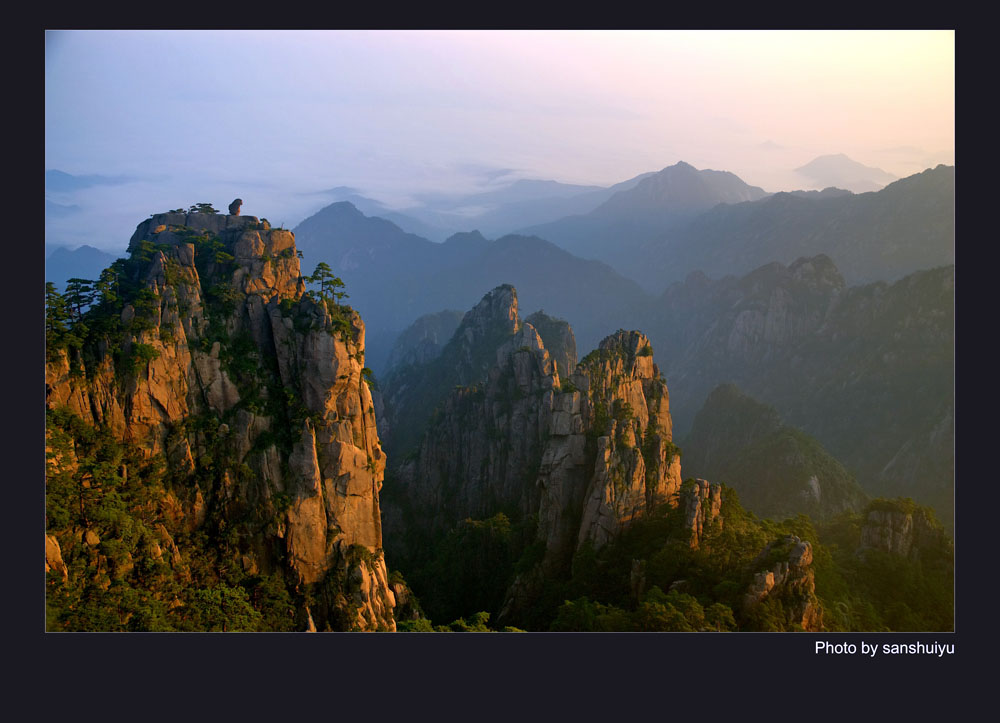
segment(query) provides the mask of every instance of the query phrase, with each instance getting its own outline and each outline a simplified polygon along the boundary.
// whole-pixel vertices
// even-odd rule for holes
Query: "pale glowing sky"
[[[81,207],[79,218],[46,225],[48,242],[122,249],[136,224],[151,213],[208,200],[221,208],[238,195],[245,200],[244,211],[291,227],[329,202],[316,192],[343,184],[399,207],[423,191],[482,190],[519,177],[607,185],[684,160],[696,167],[730,171],[768,191],[810,187],[791,171],[822,154],[839,153],[902,177],[954,159],[954,31],[308,31],[61,31],[46,33],[46,169],[136,178],[134,182],[49,199]],[[513,170],[496,181],[496,169]]]

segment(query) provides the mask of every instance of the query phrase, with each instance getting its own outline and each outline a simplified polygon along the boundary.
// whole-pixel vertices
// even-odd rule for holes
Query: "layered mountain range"
[[[652,329],[641,314],[666,287],[698,271],[708,276],[743,275],[767,262],[792,263],[801,256],[828,255],[849,284],[897,280],[912,272],[954,263],[954,168],[941,166],[896,182],[879,191],[857,195],[841,191],[768,194],[728,173],[700,170],[680,162],[618,191],[594,210],[490,241],[477,231],[456,234],[439,244],[406,232],[387,220],[364,215],[348,202],[332,204],[295,228],[307,265],[327,261],[352,288],[352,302],[378,331],[369,338],[371,367],[381,374],[396,336],[420,315],[470,307],[486,288],[509,282],[518,288],[525,303],[571,321],[582,346],[596,345],[609,329],[637,326]]]
[[[711,280],[697,273],[667,290],[649,320],[650,338],[672,340],[674,344],[662,344],[661,364],[674,392],[673,411],[682,435],[686,435],[698,409],[715,386],[731,382],[755,398],[776,408],[788,423],[813,436],[850,471],[869,494],[907,495],[934,506],[944,520],[952,519],[954,478],[954,266],[917,272],[897,282],[848,287],[829,258],[820,256],[790,264],[771,263],[745,276]]]
[[[689,550],[696,550],[723,527],[723,488],[703,480],[682,484],[679,450],[673,445],[668,393],[645,334],[621,330],[603,340],[595,351],[561,373],[537,327],[520,319],[516,289],[508,285],[495,288],[465,315],[452,338],[431,361],[402,368],[382,383],[387,413],[398,415],[388,442],[394,458],[387,480],[385,530],[388,554],[414,576],[416,593],[431,589],[428,602],[439,612],[461,610],[441,591],[456,583],[440,566],[452,539],[491,531],[488,549],[500,567],[461,573],[464,586],[483,591],[474,603],[486,606],[503,623],[539,626],[539,610],[549,608],[553,582],[571,578],[575,561],[614,546],[634,525],[673,512],[672,535]],[[748,578],[744,616],[770,594],[791,601],[786,623],[819,629],[822,619],[809,566],[811,545],[796,538],[790,578],[765,589]],[[538,314],[530,316],[555,339],[556,356],[564,356],[572,332],[566,323]],[[445,378],[465,383],[426,396],[430,380]],[[429,418],[407,409],[436,410]],[[494,583],[484,587],[484,575]]]
[[[517,291],[507,284],[493,290],[463,317],[449,340],[394,368],[380,383],[379,425],[390,451],[383,504],[387,555],[400,567],[430,618],[446,621],[481,609],[485,618],[529,629],[577,630],[822,629],[862,625],[863,611],[840,606],[834,619],[825,622],[823,595],[842,595],[844,573],[869,581],[877,565],[900,566],[910,562],[841,557],[836,563],[819,543],[827,533],[846,551],[872,549],[906,557],[906,543],[875,543],[885,525],[910,530],[913,524],[884,518],[885,501],[870,502],[850,473],[813,438],[781,422],[777,412],[728,386],[714,391],[689,436],[694,477],[684,480],[666,386],[647,336],[637,331],[617,331],[575,365],[553,361],[567,356],[572,330],[566,322],[537,312],[521,320]],[[934,521],[932,534],[920,545],[934,562],[932,579],[920,578],[918,595],[937,596],[949,573],[948,538]],[[937,617],[918,625],[948,626],[946,608],[935,607]],[[782,523],[758,521],[746,508],[775,519],[800,516]],[[805,522],[803,514],[830,524],[822,533]],[[424,620],[404,620],[404,629],[430,629]],[[428,328],[425,318],[412,331]]]
[[[524,229],[583,257],[603,260],[653,293],[697,270],[712,276],[745,273],[765,261],[791,262],[800,256],[823,253],[831,257],[851,283],[894,280],[912,271],[954,263],[954,167],[938,166],[869,193],[768,194],[727,173],[697,169],[680,162],[645,179],[633,189],[620,193],[588,214]]]
[[[382,330],[369,336],[370,367],[381,374],[397,336],[419,316],[444,310],[470,308],[486,290],[504,283],[516,284],[523,302],[563,318],[573,317],[581,344],[595,345],[607,331],[625,325],[629,309],[641,306],[646,296],[639,286],[600,262],[583,260],[539,238],[510,235],[491,242],[477,232],[456,234],[441,245],[406,233],[386,220],[365,216],[347,202],[331,205],[294,229],[307,266],[323,261],[329,263],[349,287],[352,305],[361,312],[371,328]]]
[[[438,244],[345,202],[333,203],[290,232],[251,216],[172,212],[153,215],[136,228],[127,254],[61,296],[57,286],[46,287],[47,520],[48,628],[72,630],[477,630],[503,626],[537,630],[779,630],[950,629],[953,552],[928,503],[950,524],[954,490],[954,169],[941,166],[859,196],[839,189],[771,195],[729,174],[679,164],[607,189],[524,183],[503,193],[457,200],[448,213],[494,219],[499,229],[519,207],[525,221],[586,200],[589,210],[527,233],[490,240],[477,231],[457,233]],[[889,582],[918,604],[898,605]]]

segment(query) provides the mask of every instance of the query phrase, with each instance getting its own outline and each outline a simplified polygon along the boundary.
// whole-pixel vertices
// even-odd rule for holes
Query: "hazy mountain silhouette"
[[[56,192],[72,192],[99,185],[119,185],[135,180],[126,176],[107,176],[94,174],[77,176],[55,169],[50,169],[45,171],[45,190]]]
[[[356,189],[349,187],[337,187],[322,193],[333,198],[334,202],[348,202],[364,214],[368,216],[376,216],[391,221],[404,231],[437,242],[442,242],[455,232],[455,228],[448,226],[441,226],[402,212],[391,209],[381,202],[364,196],[358,193]]]
[[[866,166],[849,158],[844,154],[833,154],[818,157],[794,171],[816,184],[826,187],[833,186],[850,190],[856,193],[876,191],[899,178],[879,168]]]
[[[663,288],[666,284],[683,279],[690,271],[699,270],[712,277],[744,273],[768,261],[790,263],[802,255],[828,254],[849,283],[864,283],[879,280],[893,281],[913,271],[954,263],[954,166],[940,166],[898,181],[877,192],[854,195],[826,191],[815,196],[780,192],[757,202],[717,206],[683,227],[640,245],[634,254],[622,256],[612,265],[649,288]]]
[[[79,278],[91,280],[96,280],[102,271],[115,261],[116,256],[88,245],[84,245],[72,250],[65,247],[55,247],[47,257],[45,261],[45,280],[55,283],[58,289],[62,290],[67,280],[71,278]]]
[[[760,199],[768,195],[764,190],[747,184],[732,173],[708,170],[698,170],[683,161],[641,179],[631,188],[619,191],[589,213],[527,228],[523,232],[539,235],[582,257],[605,260],[621,270],[629,264],[621,258],[635,251],[644,242],[688,222],[696,216],[721,203],[736,203]]]
[[[338,202],[347,200],[366,215],[380,217],[393,222],[403,230],[437,242],[443,241],[456,232],[478,230],[492,238],[512,233],[526,226],[548,222],[567,216],[591,211],[620,191],[630,189],[652,173],[645,173],[609,187],[567,184],[549,180],[522,179],[500,189],[470,194],[423,194],[416,196],[423,204],[397,210],[390,209],[379,201],[360,195],[356,188],[338,187],[325,192]]]
[[[652,299],[635,282],[625,278],[602,262],[580,259],[541,238],[511,235],[491,242],[477,231],[456,234],[441,244],[405,232],[389,220],[366,216],[351,204],[343,202],[330,205],[294,228],[299,249],[303,251],[303,273],[311,273],[318,261],[326,261],[345,283],[349,303],[368,320],[368,365],[378,373],[387,359],[398,334],[421,315],[445,309],[470,308],[482,295],[484,290],[504,284],[516,285],[525,308],[541,308],[572,323],[580,344],[592,346],[609,333],[626,324],[633,312]]]

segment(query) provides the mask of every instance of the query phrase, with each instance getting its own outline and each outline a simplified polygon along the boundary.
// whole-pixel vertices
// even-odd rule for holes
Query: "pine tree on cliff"
[[[339,304],[342,298],[349,296],[345,292],[337,290],[345,287],[344,282],[338,277],[334,275],[330,266],[324,262],[317,263],[317,265],[312,276],[308,277],[307,281],[312,284],[319,284],[319,297],[325,301],[330,301],[335,300],[335,303]]]
[[[188,209],[188,213],[218,214],[220,212],[212,206],[211,203],[198,203],[193,205]]]
[[[68,330],[69,314],[65,298],[58,292],[54,283],[46,281],[45,286],[46,329],[46,342],[49,347],[56,345]]]
[[[78,321],[82,316],[84,310],[92,304],[96,295],[93,281],[79,278],[71,278],[66,282],[65,299],[69,308],[71,318]]]

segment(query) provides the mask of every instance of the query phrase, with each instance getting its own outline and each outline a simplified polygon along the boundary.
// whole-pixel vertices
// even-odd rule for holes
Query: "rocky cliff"
[[[168,473],[162,492],[150,501],[152,519],[162,521],[167,536],[198,533],[225,537],[227,555],[246,574],[278,574],[295,600],[300,629],[394,629],[393,606],[382,549],[379,496],[385,466],[370,392],[364,376],[365,327],[357,313],[322,294],[307,294],[292,233],[250,216],[160,213],[139,224],[129,244],[130,259],[117,262],[102,275],[94,305],[80,320],[87,334],[79,345],[50,344],[46,375],[46,407],[71,416],[140,452],[146,460],[161,460]],[[59,540],[72,539],[72,530],[49,530]],[[49,564],[58,566],[56,546]]]
[[[753,580],[744,597],[743,613],[750,613],[763,604],[772,605],[771,615],[780,630],[788,624],[794,628],[815,632],[823,629],[823,612],[815,593],[815,573],[812,567],[813,555],[812,544],[792,534],[767,545],[752,566],[760,570],[754,574]]]
[[[386,525],[393,528],[392,540],[431,539],[466,518],[482,519],[503,511],[516,522],[531,521],[534,556],[524,579],[565,574],[575,551],[587,541],[597,549],[617,537],[631,522],[663,504],[677,505],[681,481],[679,456],[672,444],[667,388],[653,361],[651,345],[642,333],[621,331],[605,339],[598,349],[562,376],[538,328],[520,319],[514,287],[502,286],[491,291],[466,317],[433,366],[387,389],[387,406],[420,396],[414,386],[450,378],[458,381],[429,421],[426,432],[393,474],[393,504],[387,507]],[[541,314],[530,317],[546,328],[563,363],[575,360],[575,346],[569,326]],[[532,596],[522,581],[508,614]]]
[[[653,361],[653,353],[647,337],[638,332],[620,331],[601,342],[598,350],[584,358],[571,380],[587,397],[588,417],[584,427],[596,441],[596,456],[592,475],[588,485],[577,544],[591,540],[596,548],[615,538],[630,521],[665,503],[675,504],[680,487],[680,457],[672,443],[672,426],[666,385]]]
[[[918,272],[898,281],[848,288],[828,256],[799,259],[790,265],[768,264],[743,277],[712,280],[698,273],[668,289],[651,312],[648,325],[652,339],[672,339],[657,358],[670,383],[675,404],[671,407],[679,436],[686,436],[700,407],[718,384],[733,383],[746,393],[777,410],[786,424],[814,437],[833,456],[856,474],[858,484],[871,495],[910,496],[924,504],[932,504],[946,524],[952,519],[954,480],[954,357],[955,329],[954,266]]]
[[[951,543],[940,524],[927,509],[919,506],[906,499],[888,500],[879,498],[868,506],[861,529],[859,550],[861,554],[870,549],[917,560],[925,550],[950,550]]]

